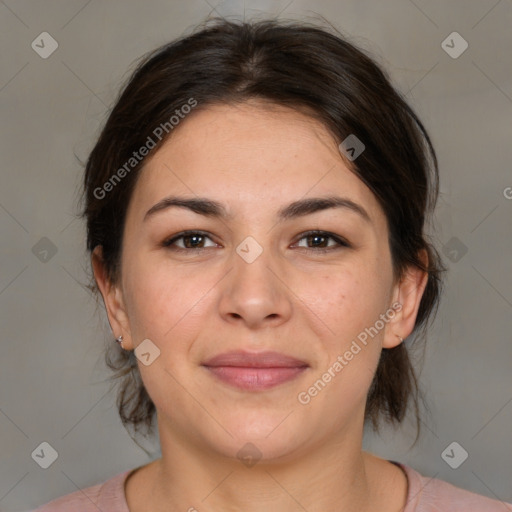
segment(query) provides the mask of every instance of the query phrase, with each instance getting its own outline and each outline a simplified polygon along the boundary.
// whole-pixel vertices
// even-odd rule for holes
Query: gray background
[[[118,90],[138,56],[188,31],[211,14],[241,18],[244,14],[244,2],[204,0],[172,1],[43,1],[0,0],[0,65],[1,151],[0,226],[1,230],[0,283],[1,347],[0,370],[0,510],[23,511],[62,495],[100,482],[151,460],[129,437],[116,415],[114,394],[108,392],[108,372],[103,363],[103,348],[111,340],[107,322],[84,287],[85,275],[84,227],[74,216],[82,170],[74,154],[85,160]],[[512,502],[512,378],[512,321],[512,210],[511,169],[512,76],[510,58],[512,47],[512,1],[429,1],[245,1],[245,18],[273,16],[295,20],[323,16],[385,66],[397,87],[404,92],[431,134],[440,160],[442,190],[435,224],[440,250],[444,248],[449,269],[446,292],[429,337],[421,379],[432,414],[424,416],[423,437],[412,450],[412,421],[407,419],[400,431],[385,430],[380,438],[368,432],[363,447],[381,456],[409,464],[419,472],[492,497]],[[30,455],[43,440],[51,444],[60,455],[48,469],[41,469]],[[60,46],[48,59],[42,59],[30,45],[44,30],[50,33]],[[450,468],[440,454],[455,440],[470,454],[458,469]],[[470,44],[458,58],[449,57],[440,44],[455,30]],[[48,238],[58,251],[42,257],[42,237]],[[144,444],[157,457],[158,443]]]

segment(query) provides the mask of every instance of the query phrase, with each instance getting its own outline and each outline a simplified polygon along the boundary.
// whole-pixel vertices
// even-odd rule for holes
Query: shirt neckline
[[[125,486],[130,475],[145,465],[127,470],[121,473],[116,477],[114,477],[111,486],[113,489],[119,491],[115,494],[119,497],[119,504],[121,508],[120,512],[130,512],[128,507]],[[392,460],[388,460],[388,461],[401,469],[405,476],[407,483],[406,502],[402,512],[414,511],[414,503],[412,503],[413,499],[416,501],[419,496],[419,492],[414,496],[412,496],[414,489],[413,475],[409,468],[405,464]]]

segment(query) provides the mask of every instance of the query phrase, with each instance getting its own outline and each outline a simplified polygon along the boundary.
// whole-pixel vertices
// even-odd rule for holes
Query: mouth
[[[208,360],[202,364],[215,378],[231,386],[239,389],[257,391],[269,389],[295,379],[310,366],[305,362],[286,355],[275,352],[252,353],[239,351],[235,351],[218,355]]]

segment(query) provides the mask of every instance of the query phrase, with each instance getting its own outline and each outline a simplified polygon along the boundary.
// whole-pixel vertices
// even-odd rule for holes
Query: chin
[[[308,438],[304,423],[300,426],[292,413],[287,419],[288,412],[265,414],[256,412],[241,414],[231,420],[219,420],[234,437],[223,436],[222,446],[218,446],[224,455],[231,457],[235,455],[238,459],[245,455],[269,462],[286,457],[296,451],[298,447],[303,447]]]

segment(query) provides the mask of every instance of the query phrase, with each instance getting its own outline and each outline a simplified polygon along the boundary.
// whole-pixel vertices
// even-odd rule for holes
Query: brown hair
[[[119,278],[123,228],[128,204],[146,157],[126,168],[126,162],[151,138],[157,149],[173,133],[170,118],[193,99],[196,111],[218,103],[232,104],[254,98],[305,111],[323,123],[339,143],[352,133],[365,144],[365,150],[351,164],[352,170],[374,193],[387,218],[389,229],[389,242],[395,277],[401,277],[407,266],[413,265],[428,273],[428,281],[420,305],[414,330],[414,342],[425,336],[428,319],[435,315],[441,291],[441,274],[445,269],[438,253],[424,232],[425,225],[436,204],[439,185],[437,158],[428,134],[413,110],[391,84],[389,78],[375,61],[340,35],[309,24],[269,20],[247,23],[214,19],[191,34],[163,46],[144,56],[122,90],[87,161],[84,179],[84,216],[87,222],[87,248],[91,252],[101,244],[107,274],[114,283]],[[407,347],[402,343],[394,348],[382,350],[380,361],[367,397],[365,420],[378,432],[380,417],[395,425],[402,421],[412,397],[417,423],[417,441],[419,434],[418,383]],[[124,425],[152,430],[155,407],[142,382],[133,351],[128,352],[111,343],[106,355],[106,364],[116,373],[113,379],[122,377],[117,403],[119,414]],[[428,265],[424,266],[420,258],[421,249],[428,253]],[[167,127],[163,132],[156,138],[155,133],[158,126]]]

